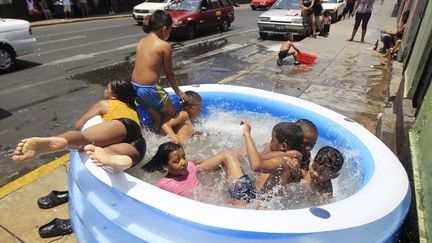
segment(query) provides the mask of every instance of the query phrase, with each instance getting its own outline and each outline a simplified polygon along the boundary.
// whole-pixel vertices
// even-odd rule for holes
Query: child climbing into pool
[[[175,116],[176,112],[173,103],[168,97],[167,93],[159,84],[161,71],[163,68],[168,81],[176,94],[184,101],[185,95],[179,88],[173,68],[172,63],[172,49],[170,44],[166,40],[170,37],[171,26],[173,22],[171,16],[166,12],[162,10],[157,10],[152,15],[149,22],[150,33],[137,44],[135,65],[132,74],[132,83],[136,91],[137,97],[137,103],[149,112],[153,119],[154,123],[154,131],[159,132],[161,126]]]
[[[194,188],[201,185],[196,173],[203,171],[210,171],[219,169],[223,166],[226,172],[226,178],[229,185],[229,189],[230,197],[238,202],[234,201],[234,204],[242,202],[248,202],[255,198],[255,187],[249,176],[245,175],[241,167],[240,162],[236,156],[230,152],[226,151],[219,154],[208,160],[198,161],[194,163],[187,160],[182,145],[172,142],[167,142],[160,145],[154,157],[142,167],[144,171],[150,172],[159,171],[166,173],[165,177],[156,182],[156,186],[160,188],[185,197],[191,197]]]
[[[104,92],[104,99],[96,104],[78,120],[74,127],[80,128],[86,121],[95,116],[100,115],[102,116],[103,123],[92,126],[82,131],[71,130],[59,135],[51,137],[35,137],[23,139],[17,146],[12,158],[16,162],[21,162],[33,159],[41,155],[51,153],[62,151],[68,149],[80,149],[84,148],[89,154],[91,158],[97,166],[109,166],[115,171],[120,171],[133,166],[140,162],[145,155],[146,145],[145,141],[142,135],[137,113],[134,109],[134,90],[130,82],[122,80],[112,80],[107,86]],[[114,159],[110,156],[121,156]]]
[[[191,91],[185,91],[185,100],[181,106],[181,110],[176,116],[172,118],[162,125],[161,131],[163,135],[167,135],[173,139],[173,141],[184,144],[190,137],[193,132],[193,126],[191,120],[198,118],[200,116],[202,107],[202,101],[201,97],[197,92]]]
[[[304,177],[304,181],[307,186],[309,190],[308,194],[313,194],[318,195],[321,204],[328,203],[333,196],[333,192],[332,179],[336,179],[339,175],[339,172],[343,166],[344,160],[343,154],[338,150],[334,148],[329,146],[325,146],[319,150],[308,172]]]

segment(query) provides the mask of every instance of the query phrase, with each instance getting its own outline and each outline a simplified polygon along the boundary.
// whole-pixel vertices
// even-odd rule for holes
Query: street
[[[116,78],[130,79],[137,42],[146,35],[133,19],[123,18],[73,23],[33,28],[33,33],[37,39],[37,52],[17,58],[18,68],[14,71],[0,76],[0,139],[0,186],[31,170],[56,158],[59,154],[43,156],[29,163],[19,164],[12,163],[10,155],[19,140],[26,137],[55,135],[72,128],[75,121],[93,104],[102,97],[103,87],[109,79]],[[217,55],[222,62],[228,61],[223,54],[259,43],[256,21],[261,11],[252,11],[246,4],[236,10],[236,18],[229,31],[222,33],[218,30],[203,33],[193,40],[172,39],[174,63],[180,85],[199,83],[215,83],[229,76],[241,66],[243,62],[234,62],[229,70],[214,63],[210,69],[208,64],[203,65],[208,58]]]

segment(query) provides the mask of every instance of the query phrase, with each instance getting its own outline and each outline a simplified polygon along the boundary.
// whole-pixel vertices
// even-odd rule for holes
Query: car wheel
[[[265,39],[267,38],[268,34],[263,32],[259,32],[260,38],[264,40]]]
[[[337,11],[330,17],[332,18],[332,22],[335,23],[338,21],[338,16]]]
[[[186,38],[190,40],[190,39],[194,39],[196,35],[196,28],[194,24],[189,24],[187,27],[186,34]]]
[[[256,10],[256,7],[252,6],[251,5],[252,10]]]
[[[6,46],[0,46],[0,72],[6,72],[10,71],[13,67],[15,63],[15,54],[13,50],[10,47]]]
[[[229,26],[229,21],[228,23],[227,19],[224,19],[221,25],[221,27],[220,27],[222,32],[226,32],[228,30]]]

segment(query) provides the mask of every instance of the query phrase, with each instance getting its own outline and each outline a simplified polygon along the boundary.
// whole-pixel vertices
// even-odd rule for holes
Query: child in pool
[[[273,127],[271,140],[269,144],[270,150],[262,153],[258,153],[254,142],[251,136],[251,127],[249,123],[245,121],[241,121],[241,125],[243,125],[243,135],[245,139],[246,147],[250,165],[253,171],[268,174],[268,175],[264,182],[256,188],[261,191],[266,191],[270,190],[277,185],[284,185],[291,182],[293,177],[292,174],[297,174],[300,170],[300,162],[302,161],[301,146],[303,139],[303,132],[301,128],[292,122],[282,122],[277,124]]]
[[[149,22],[150,33],[137,44],[135,65],[132,74],[132,83],[136,91],[137,97],[137,103],[149,112],[153,119],[154,123],[154,130],[159,133],[160,127],[177,114],[173,103],[164,89],[160,87],[159,83],[161,70],[163,69],[168,80],[175,93],[184,101],[185,95],[179,88],[172,65],[172,49],[170,44],[166,40],[170,37],[171,26],[173,22],[171,16],[166,12],[162,10],[157,10],[152,15]]]
[[[229,184],[229,190],[231,198],[235,200],[233,204],[248,202],[255,198],[255,188],[249,176],[245,175],[241,167],[240,162],[236,156],[230,152],[226,151],[219,154],[210,159],[196,162],[194,163],[187,160],[182,145],[172,142],[167,142],[160,145],[154,157],[141,168],[147,172],[161,171],[166,173],[165,177],[156,182],[156,186],[160,188],[185,197],[191,197],[193,188],[201,185],[196,173],[203,171],[210,171],[219,169],[222,165],[226,170],[226,178]]]
[[[342,167],[344,162],[344,158],[342,153],[338,150],[334,148],[329,146],[325,146],[319,150],[315,157],[310,169],[303,179],[307,186],[310,194],[315,194],[319,195],[320,203],[324,204],[329,202],[333,195],[332,179],[336,179],[339,175],[339,172]]]
[[[95,116],[101,115],[103,123],[92,126],[82,131],[71,130],[59,135],[51,137],[35,137],[23,139],[17,146],[12,158],[16,162],[21,162],[33,159],[41,155],[51,153],[62,151],[70,148],[79,149],[83,148],[94,157],[95,164],[99,166],[109,166],[115,171],[120,171],[133,166],[140,162],[145,155],[146,145],[145,141],[142,135],[137,113],[134,109],[134,90],[130,82],[122,80],[112,80],[107,86],[104,92],[104,100],[97,103],[79,119],[75,125],[76,128],[80,128],[86,121]],[[125,155],[119,160],[108,160],[104,159],[109,155]],[[100,155],[104,157],[101,159],[97,159]]]
[[[310,162],[311,156],[311,151],[314,147],[316,143],[318,136],[318,131],[315,125],[310,121],[306,119],[300,119],[295,122],[296,125],[300,126],[303,132],[303,140],[301,145],[301,149],[299,150],[302,154],[302,159],[297,169],[292,169],[290,182],[299,182],[307,173],[309,169]],[[261,153],[261,159],[268,159],[287,156],[293,155],[291,150],[287,152],[281,151],[271,151],[270,146],[266,145],[264,149]],[[262,174],[257,179],[256,183],[258,190],[262,189],[266,180],[268,179],[269,174]]]
[[[193,128],[192,124],[191,119],[195,119],[199,117],[201,113],[202,105],[202,101],[201,97],[197,92],[191,91],[185,91],[185,99],[182,105],[181,110],[176,116],[168,121],[162,125],[162,133],[172,138],[174,142],[181,143],[185,143],[193,133]]]

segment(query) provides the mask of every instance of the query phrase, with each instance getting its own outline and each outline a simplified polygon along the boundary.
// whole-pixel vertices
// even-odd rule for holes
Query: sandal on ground
[[[294,65],[297,65],[295,66],[302,64],[298,61],[296,61],[295,60]]]
[[[68,202],[68,191],[56,191],[54,190],[46,196],[42,197],[38,199],[38,206],[43,209],[45,209],[52,208],[65,203]]]
[[[70,221],[70,219],[63,219],[55,218],[50,222],[46,224],[39,227],[39,234],[41,238],[47,238],[66,235],[70,234],[73,232],[72,227]]]

